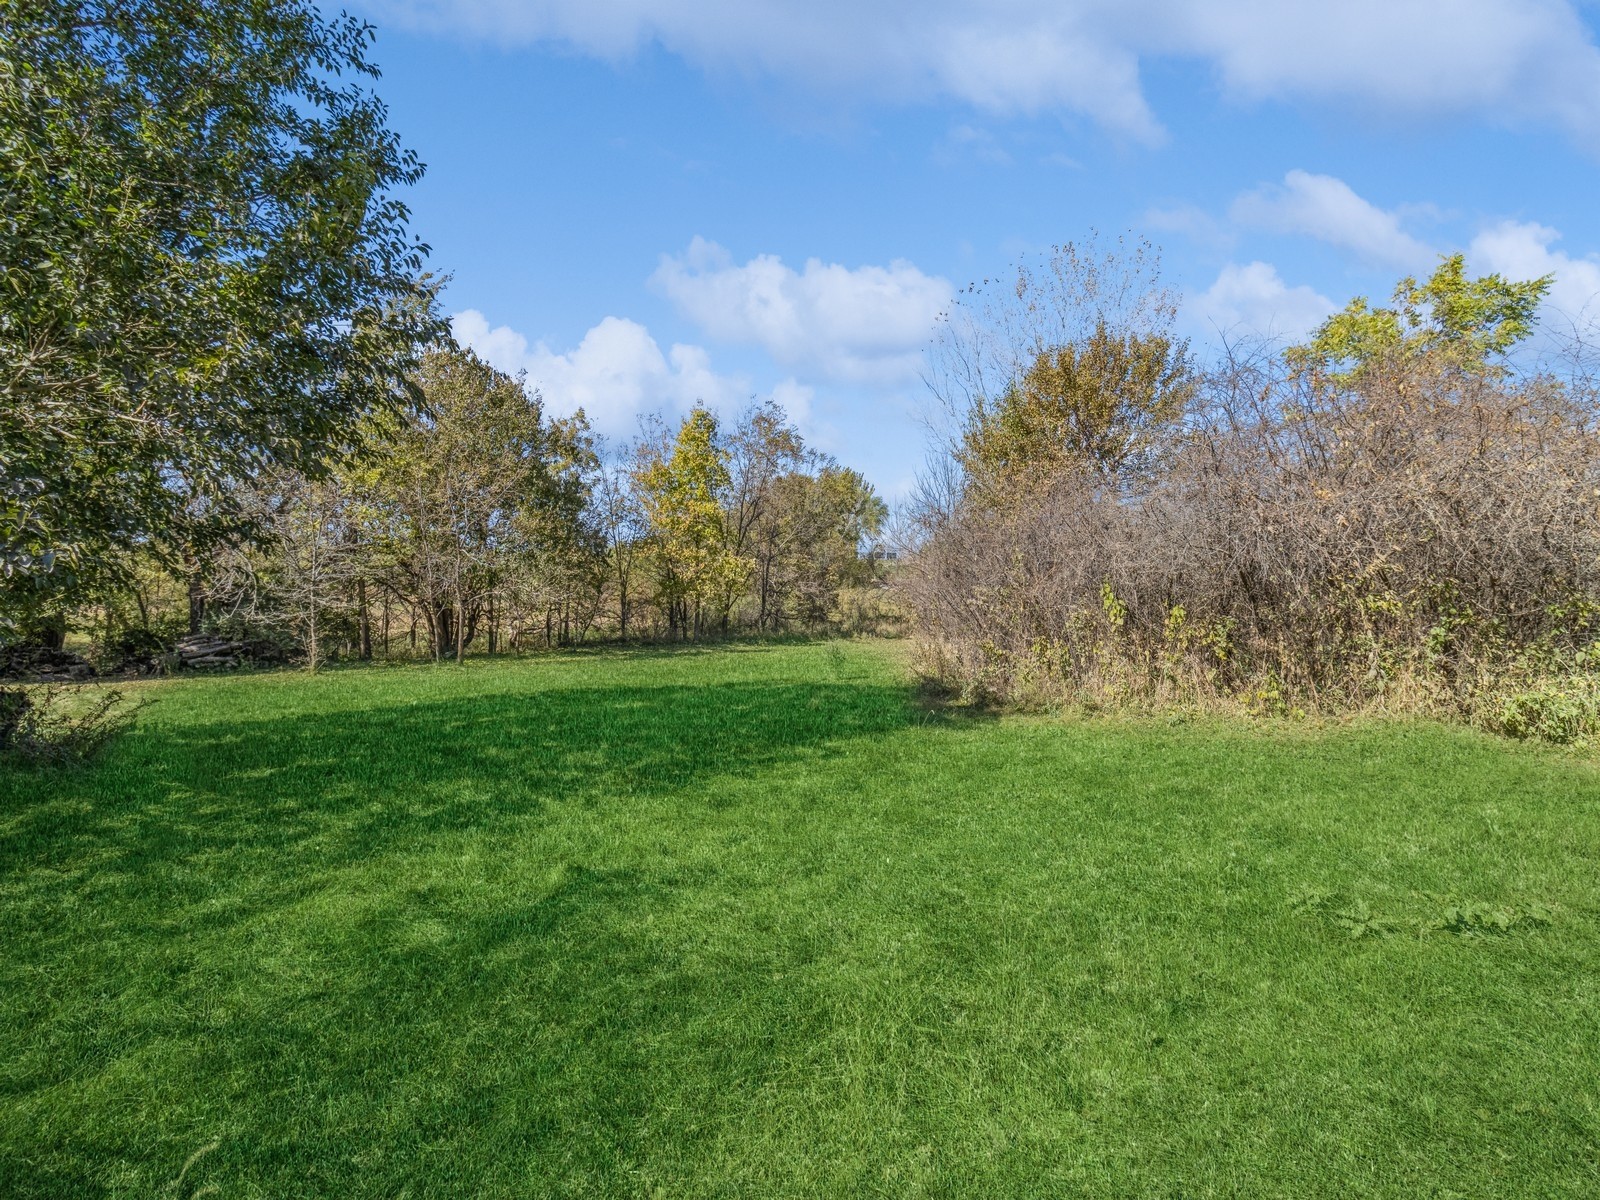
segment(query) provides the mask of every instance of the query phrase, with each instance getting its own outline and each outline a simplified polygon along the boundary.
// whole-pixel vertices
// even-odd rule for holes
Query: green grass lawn
[[[1600,772],[1578,757],[1428,725],[1307,726],[940,715],[919,707],[893,646],[821,644],[561,657],[154,683],[140,725],[88,770],[0,773],[0,1196],[523,1197],[1590,1197],[1600,1195]]]

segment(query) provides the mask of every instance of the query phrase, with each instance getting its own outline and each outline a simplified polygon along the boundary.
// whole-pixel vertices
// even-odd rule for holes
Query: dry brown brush
[[[1508,732],[1576,741],[1600,728],[1600,457],[1593,393],[1558,380],[1413,356],[1368,368],[1354,380],[1265,357],[1219,370],[1196,395],[1196,405],[1137,474],[1109,474],[1092,466],[989,478],[969,464],[922,504],[917,551],[899,576],[902,594],[915,615],[928,671],[970,696],[1015,703],[1072,702],[1094,705],[1241,704],[1256,712],[1393,710],[1465,717]]]

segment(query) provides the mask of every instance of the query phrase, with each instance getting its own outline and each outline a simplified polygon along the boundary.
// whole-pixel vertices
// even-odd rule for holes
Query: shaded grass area
[[[886,648],[837,644],[643,653],[161,683],[140,727],[91,770],[0,773],[0,1194],[18,1196],[368,1196],[1584,1196],[1600,1194],[1600,773],[1578,758],[1433,726],[1257,727],[1201,722],[957,718],[921,710]]]

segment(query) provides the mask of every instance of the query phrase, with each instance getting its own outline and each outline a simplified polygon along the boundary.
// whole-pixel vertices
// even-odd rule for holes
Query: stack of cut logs
[[[79,682],[95,675],[94,668],[81,657],[66,651],[38,646],[19,646],[0,649],[0,678],[33,682]]]
[[[284,648],[270,641],[261,639],[232,640],[210,635],[201,634],[182,637],[176,643],[173,653],[177,666],[183,669],[234,669],[247,664],[281,664],[288,659]]]
[[[211,635],[198,634],[183,637],[178,640],[173,651],[181,668],[208,669],[235,669],[242,665],[248,654],[247,643],[215,637]]]
[[[175,668],[204,670],[235,669],[245,665],[283,664],[289,657],[284,648],[266,639],[232,640],[210,635],[190,635],[179,639],[171,652],[134,653],[102,665],[113,675],[150,675]],[[84,658],[66,651],[37,646],[0,647],[0,680],[49,683],[70,683],[86,681],[98,673]]]

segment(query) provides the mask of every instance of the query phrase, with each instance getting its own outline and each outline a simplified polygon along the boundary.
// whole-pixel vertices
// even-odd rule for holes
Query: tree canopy
[[[683,422],[665,452],[646,454],[637,473],[637,485],[652,532],[648,545],[658,573],[664,606],[673,632],[688,628],[700,630],[707,606],[743,584],[751,568],[748,560],[733,546],[729,516],[723,504],[730,490],[729,451],[722,441],[718,420],[705,408],[696,408]]]
[[[1533,333],[1538,307],[1553,281],[1550,276],[1524,281],[1510,281],[1496,273],[1468,279],[1463,254],[1444,257],[1428,281],[1421,283],[1409,275],[1398,283],[1393,294],[1393,307],[1372,307],[1366,297],[1355,297],[1344,309],[1325,320],[1308,344],[1290,350],[1290,362],[1302,367],[1319,367],[1348,379],[1373,364],[1398,357],[1431,354],[1465,370],[1477,370]]]
[[[952,458],[968,484],[1000,502],[1067,474],[1119,486],[1141,471],[1166,432],[1180,419],[1196,392],[1196,371],[1187,341],[1174,335],[1178,296],[1162,283],[1159,251],[1143,239],[1103,240],[1097,233],[1081,244],[1066,243],[1044,257],[1021,260],[1014,277],[967,288],[944,319],[933,352],[933,390],[953,421]]]
[[[160,541],[198,494],[225,497],[224,481],[270,467],[319,472],[340,455],[361,416],[404,406],[416,348],[444,333],[421,269],[425,248],[407,233],[408,212],[392,190],[417,180],[423,168],[385,125],[386,111],[365,84],[378,73],[367,57],[373,31],[354,17],[324,18],[309,0],[0,0],[0,367],[0,571],[12,595],[61,585],[115,548]]]
[[[1015,485],[1029,475],[1052,475],[1068,467],[1088,470],[1110,479],[1135,464],[1151,449],[1158,432],[1181,416],[1196,387],[1185,344],[1162,333],[1115,332],[1102,323],[1082,343],[1053,346],[1040,351],[1024,373],[992,403],[973,405],[958,453],[967,473]]]

